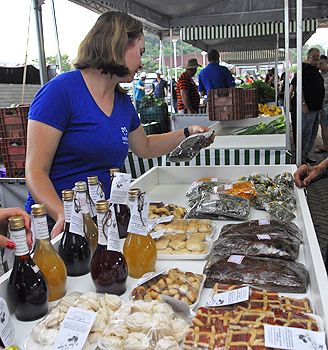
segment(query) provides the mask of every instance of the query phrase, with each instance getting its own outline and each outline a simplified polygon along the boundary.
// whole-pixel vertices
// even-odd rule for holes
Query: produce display
[[[272,101],[276,100],[275,99],[275,92],[274,88],[270,86],[266,83],[260,80],[256,80],[251,84],[241,84],[240,87],[246,89],[254,89],[254,87],[257,91],[257,96],[259,104],[260,103],[264,103]]]
[[[273,134],[282,134],[286,133],[286,124],[285,117],[286,116],[282,115],[281,116],[274,120],[268,123],[262,122],[257,123],[257,124],[240,129],[236,131],[235,132],[236,135],[252,135]]]
[[[173,204],[169,204],[163,205],[165,204],[161,202],[159,203],[151,203],[149,207],[149,219],[157,219],[157,218],[169,216],[173,215],[175,219],[183,219],[185,216],[187,211],[186,208]]]
[[[281,114],[282,113],[282,109],[279,107],[275,105],[269,105],[260,103],[258,104],[259,112],[259,113],[264,115],[265,116],[276,116]]]

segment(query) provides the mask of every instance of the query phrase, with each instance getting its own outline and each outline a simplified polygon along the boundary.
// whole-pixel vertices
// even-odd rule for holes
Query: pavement
[[[320,247],[326,266],[328,272],[328,262],[326,259],[328,244],[328,177],[319,180],[308,186],[306,193],[308,205],[311,213],[312,219],[317,236]],[[328,153],[316,153],[315,150],[322,146],[322,141],[320,127],[319,130],[315,145],[312,151],[309,156],[311,160],[312,159],[317,161],[317,164],[328,157]]]

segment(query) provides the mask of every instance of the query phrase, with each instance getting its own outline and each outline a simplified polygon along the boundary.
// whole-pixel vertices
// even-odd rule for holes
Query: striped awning
[[[189,26],[181,29],[182,36],[182,40],[186,41],[201,40],[223,39],[232,38],[257,37],[280,34],[284,34],[284,22],[266,22],[264,23],[238,24],[203,26]],[[318,19],[306,19],[302,21],[303,32],[314,32],[318,25]],[[292,20],[289,24],[289,33],[296,33],[296,21]]]
[[[242,51],[220,52],[220,54],[222,61],[234,64],[238,63],[257,62],[261,62],[274,61],[276,56],[276,49],[269,49],[267,50],[260,50]],[[285,55],[284,50],[280,51],[279,49],[278,54],[278,61],[282,61],[285,59]]]

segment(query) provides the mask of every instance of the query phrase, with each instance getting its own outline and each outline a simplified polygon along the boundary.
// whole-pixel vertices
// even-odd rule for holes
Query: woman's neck
[[[88,88],[93,95],[100,99],[104,99],[114,95],[115,88],[118,82],[108,74],[102,74],[100,70],[91,68],[88,68],[81,70],[82,75]]]

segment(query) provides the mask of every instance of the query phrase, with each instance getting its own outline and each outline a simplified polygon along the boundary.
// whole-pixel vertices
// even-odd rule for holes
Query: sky
[[[25,63],[25,57],[27,51],[27,62],[29,63],[38,58],[38,49],[35,25],[35,17],[34,10],[30,11],[31,0],[0,0],[0,64],[13,65]],[[76,56],[79,44],[93,25],[99,16],[99,14],[75,4],[67,0],[54,0],[60,48],[61,54],[67,54],[72,61]],[[54,28],[51,0],[44,0],[44,4],[42,8],[43,27],[46,57],[57,55],[57,43]],[[321,44],[327,51],[328,47],[328,28],[318,30],[308,41],[308,45]],[[28,31],[29,13],[30,15],[30,29],[28,37]],[[27,41],[29,37],[28,46],[27,48]]]

